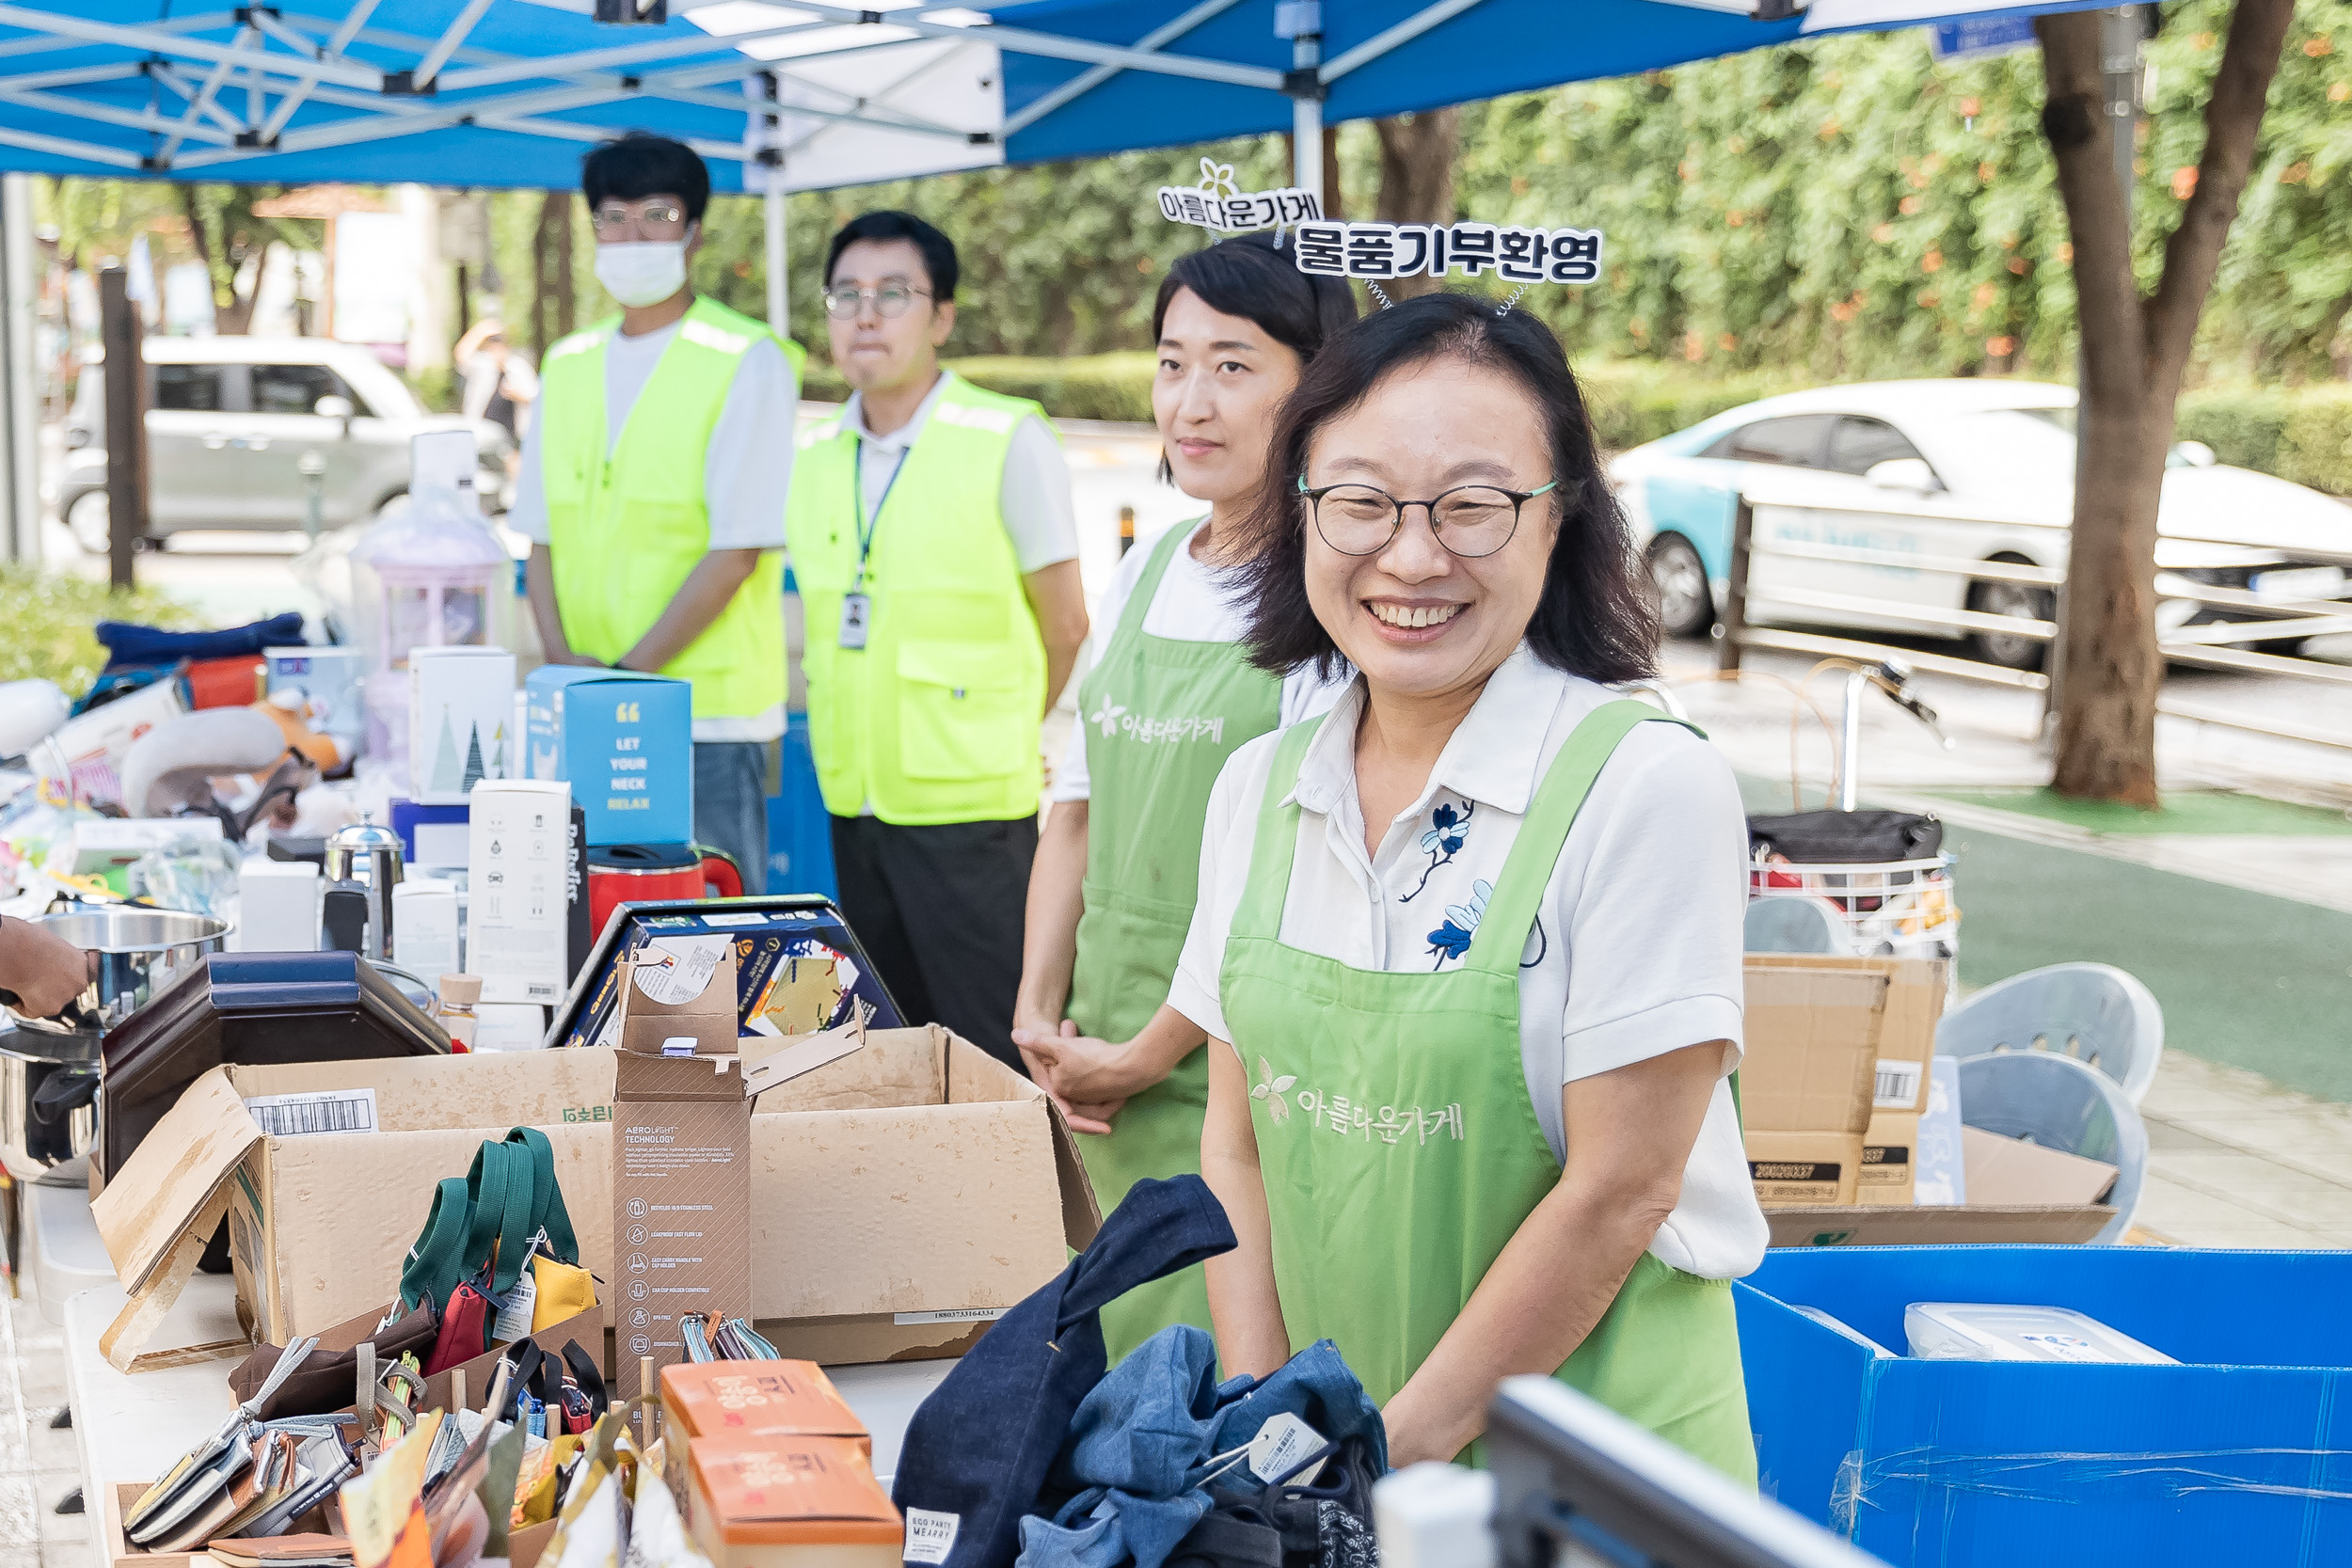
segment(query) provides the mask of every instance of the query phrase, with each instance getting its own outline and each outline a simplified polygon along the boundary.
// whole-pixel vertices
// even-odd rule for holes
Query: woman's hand
[[[1107,1067],[1127,1049],[1103,1040],[1080,1036],[1074,1022],[1066,1020],[1055,1030],[1032,1025],[1015,1028],[1011,1037],[1035,1080],[1059,1105],[1074,1132],[1104,1135],[1134,1089],[1104,1089],[1101,1085],[1115,1081],[1117,1074]]]
[[[0,988],[13,992],[20,1001],[16,1010],[27,1018],[49,1018],[65,1008],[94,976],[97,956],[79,949],[39,924],[12,918],[0,921]]]

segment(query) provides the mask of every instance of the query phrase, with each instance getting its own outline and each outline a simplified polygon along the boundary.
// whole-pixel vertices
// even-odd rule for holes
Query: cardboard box
[[[1745,1133],[1746,1152],[1758,1203],[1766,1209],[1832,1205],[1842,1206],[1855,1204],[1864,1155],[1864,1134],[1834,1132],[1783,1132],[1750,1131]]]
[[[1917,1113],[1874,1110],[1864,1142],[1856,1202],[1867,1205],[1909,1206],[1915,1203],[1915,1153],[1919,1142],[1921,1119]]]
[[[1965,1189],[1971,1201],[1957,1205],[1878,1205],[1871,1200],[1867,1149],[1859,1207],[1799,1208],[1786,1202],[1768,1215],[1773,1246],[2081,1243],[2093,1239],[2113,1218],[2116,1211],[2099,1202],[2114,1180],[2115,1166],[1963,1126],[1958,1138],[1965,1153]],[[1931,1126],[1915,1133],[1923,1147],[1929,1145]]]
[[[989,1323],[1057,1275],[1099,1227],[1099,1214],[1072,1135],[1043,1092],[971,1044],[937,1027],[868,1033],[862,1046],[759,1097],[751,1118],[752,1307],[760,1330],[787,1354],[828,1364],[959,1354]],[[238,1286],[256,1323],[273,1342],[320,1331],[380,1306],[395,1290],[402,1258],[423,1226],[437,1179],[465,1173],[480,1143],[521,1123],[547,1131],[583,1260],[612,1291],[612,1106],[617,1052],[561,1051],[219,1069],[198,1081],[117,1175],[95,1212],[117,1271],[134,1290],[201,1219],[209,1197],[233,1192],[245,1220]],[[330,1092],[347,1104],[370,1104],[377,1131],[267,1137],[239,1095]]]
[[[648,945],[623,962],[616,1043],[623,1052],[655,1055],[694,1054],[733,1056],[738,1049],[736,956],[734,942],[723,935],[663,939]]]
[[[855,1444],[844,1440],[812,1437],[747,1443],[738,1439],[697,1438],[689,1444],[691,1475],[689,1522],[696,1544],[716,1568],[898,1568],[905,1538],[899,1515]]]
[[[516,689],[516,662],[512,652],[495,646],[416,646],[408,657],[410,799],[421,803],[466,803],[475,783],[514,778],[513,695]]]
[[[739,1066],[731,1056],[671,1056],[623,1052],[618,1057],[612,1141],[614,1265],[611,1275],[618,1337],[614,1401],[621,1403],[645,1391],[642,1374],[645,1357],[659,1370],[686,1358],[679,1315],[691,1311],[740,1315],[753,1300],[749,1224],[752,1208],[750,1108]]]
[[[868,1027],[887,1029],[906,1026],[831,904],[813,904],[797,907],[742,907],[755,901],[709,901],[690,912],[673,910],[632,917],[596,974],[586,976],[576,1006],[565,1005],[556,1018],[564,1044],[610,1044],[619,990],[619,963],[653,939],[723,932],[735,940],[738,958],[738,1035],[760,1032],[755,1022],[774,1004],[779,985],[798,993],[797,1007],[817,982],[811,964],[832,962],[834,972],[821,983],[840,993],[828,1025],[836,1026],[862,1013]]]
[[[2081,1206],[2099,1203],[2112,1188],[2118,1172],[2114,1165],[1972,1127],[1962,1128],[1971,1204],[1991,1206],[2041,1205]]]
[[[2352,1371],[2344,1303],[2352,1297],[2352,1252],[2041,1246],[1777,1251],[1734,1291],[1758,1465],[1777,1499],[1893,1564],[2332,1564],[2352,1560],[2352,1505],[2344,1501],[2344,1455],[2352,1451],[2352,1406],[2341,1397]],[[1905,1356],[1904,1307],[1922,1301],[2039,1304],[2076,1309],[2181,1361],[2173,1367],[1923,1360]],[[1886,1360],[1798,1312],[1820,1309],[1899,1355]]]
[[[472,789],[469,826],[468,972],[484,977],[483,1002],[554,1004],[563,998],[569,980],[569,882],[574,859],[569,841],[571,804],[566,784],[546,781],[485,781]]]
[[[527,676],[529,778],[568,782],[586,813],[587,844],[679,844],[692,840],[691,683],[653,674],[580,666],[547,665]]]
[[[726,1362],[671,1365],[659,1374],[664,1410],[665,1474],[684,1508],[689,1487],[688,1444],[696,1438],[722,1438],[742,1442],[776,1438],[824,1437],[850,1441],[871,1465],[871,1435],[818,1365],[804,1360]]]
[[[1888,957],[1835,958],[1821,955],[1750,953],[1745,958],[1747,972],[1784,970],[1879,974],[1888,981],[1881,1022],[1873,1085],[1873,1110],[1919,1113],[1927,1104],[1927,1068],[1934,1056],[1936,1030],[1953,982],[1950,960]]]

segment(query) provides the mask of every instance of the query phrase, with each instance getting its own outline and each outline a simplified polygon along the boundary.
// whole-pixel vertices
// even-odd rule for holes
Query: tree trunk
[[[574,330],[576,305],[573,278],[570,192],[548,191],[544,195],[538,222],[532,237],[532,319],[534,357],[543,362],[548,346]]]
[[[1458,144],[1459,109],[1449,107],[1375,120],[1379,140],[1381,181],[1376,211],[1378,222],[1445,225],[1454,219],[1454,166]],[[1424,276],[1397,279],[1385,286],[1399,298],[1437,290],[1441,280]]]
[[[2206,112],[2207,139],[2195,187],[2169,245],[2155,294],[2142,299],[2132,272],[2129,215],[2114,173],[2113,121],[2106,112],[2097,13],[2073,12],[2037,20],[2045,63],[2044,135],[2053,150],[2073,243],[2082,355],[2077,464],[2060,666],[2063,672],[2054,785],[2062,795],[2157,806],[2153,720],[2164,668],[2154,626],[2157,515],[2178,395],[2202,307],[2249,170],[2268,85],[2283,45],[2293,0],[2239,0]]]

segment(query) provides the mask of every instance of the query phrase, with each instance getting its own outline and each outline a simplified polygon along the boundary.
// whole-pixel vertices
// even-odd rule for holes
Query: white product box
[[[533,1051],[544,1047],[547,1025],[546,1008],[533,1005],[479,1003],[476,1007],[477,1022],[472,1050],[479,1053]]]
[[[62,768],[70,773],[75,797],[88,804],[119,805],[121,793],[119,770],[132,744],[154,727],[188,711],[178,696],[179,681],[167,679],[155,682],[127,696],[71,719],[28,752],[28,763],[36,771],[53,776]]]
[[[567,783],[506,779],[477,784],[471,792],[469,831],[468,972],[484,977],[483,1002],[551,1005],[562,1000],[567,981],[567,953],[570,788]]]
[[[393,895],[393,961],[437,990],[440,975],[465,972],[460,949],[457,891],[453,883],[429,878],[396,883]]]
[[[416,647],[409,657],[411,800],[438,804],[464,803],[474,784],[485,780],[503,780],[522,772],[514,755],[517,739],[512,728],[516,661],[509,651],[493,646]]]
[[[321,938],[321,901],[325,886],[318,864],[307,861],[284,862],[255,855],[243,862],[240,876],[240,908],[236,929],[230,942],[243,952],[292,952],[318,950]]]

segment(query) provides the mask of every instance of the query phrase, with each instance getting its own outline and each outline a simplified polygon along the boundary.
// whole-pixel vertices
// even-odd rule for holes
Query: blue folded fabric
[[[303,640],[303,616],[298,612],[290,611],[233,628],[201,632],[176,632],[135,624],[105,621],[98,623],[92,635],[109,650],[108,670],[131,666],[177,663],[180,659],[202,660],[257,655],[270,647],[300,644]]]

